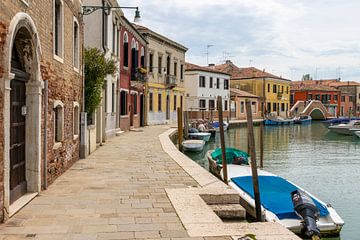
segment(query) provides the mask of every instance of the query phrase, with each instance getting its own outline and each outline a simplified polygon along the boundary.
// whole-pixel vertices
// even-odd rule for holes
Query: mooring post
[[[182,151],[183,149],[182,145],[183,137],[183,132],[182,115],[182,108],[180,107],[178,107],[177,110],[178,129],[178,138],[179,150]]]
[[[184,135],[185,139],[188,139],[189,127],[188,112],[186,111],[183,112],[184,118]]]
[[[254,135],[253,122],[252,115],[251,104],[250,100],[246,100],[247,125],[248,129],[248,136],[249,146],[250,152],[249,152],[251,159],[252,181],[253,182],[254,194],[255,203],[256,217],[257,221],[262,222],[261,204],[260,199],[259,185],[258,180],[258,176],[256,158],[255,144]]]
[[[226,151],[224,133],[223,117],[222,104],[222,97],[220,96],[218,96],[217,100],[217,104],[219,121],[220,137],[222,154],[222,158],[223,174],[223,180],[227,185],[228,183],[227,167],[226,156]]]
[[[263,168],[264,167],[263,163],[264,153],[264,122],[261,122],[260,125],[260,168]]]

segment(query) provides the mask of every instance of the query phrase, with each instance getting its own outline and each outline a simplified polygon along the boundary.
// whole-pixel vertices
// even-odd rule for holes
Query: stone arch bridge
[[[293,117],[303,115],[308,115],[312,117],[313,119],[318,120],[324,120],[333,117],[328,111],[326,107],[323,105],[321,101],[315,100],[313,100],[309,102],[302,101],[298,101],[290,110],[290,115]]]

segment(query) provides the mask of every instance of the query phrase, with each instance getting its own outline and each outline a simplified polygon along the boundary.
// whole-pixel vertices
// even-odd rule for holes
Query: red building
[[[125,17],[122,17],[121,22],[121,35],[120,40],[121,48],[120,52],[121,56],[120,65],[120,125],[121,130],[127,131],[132,127],[137,127],[144,126],[144,107],[145,101],[144,97],[145,81],[145,74],[140,72],[145,69],[145,55],[147,43],[145,39],[133,26]]]
[[[328,111],[332,116],[339,116],[340,112],[341,98],[341,91],[333,87],[328,86],[318,83],[318,81],[294,81],[291,83],[290,102],[291,107],[298,101],[302,101],[317,100],[321,101]]]

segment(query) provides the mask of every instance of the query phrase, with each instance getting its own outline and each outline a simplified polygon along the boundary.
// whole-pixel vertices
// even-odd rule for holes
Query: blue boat
[[[324,121],[321,122],[327,127],[331,126],[332,125],[344,124],[348,123],[352,120],[360,120],[360,118],[347,118],[341,117],[343,118],[335,118]]]
[[[294,123],[294,119],[285,119],[276,115],[275,113],[269,113],[264,121],[264,124],[267,125],[289,125]]]
[[[312,121],[312,120],[311,116],[301,116],[299,117],[294,119],[294,124],[304,124],[311,123]]]

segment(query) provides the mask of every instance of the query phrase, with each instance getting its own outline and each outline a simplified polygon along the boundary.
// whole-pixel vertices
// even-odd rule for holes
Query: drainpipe
[[[103,5],[102,14],[102,46],[104,53],[105,55],[106,53],[105,38],[105,13],[106,15],[104,7],[105,5],[105,0],[102,0],[102,7]]]
[[[44,166],[43,170],[44,184],[44,188],[46,191],[47,187],[47,124],[48,106],[48,80],[45,80],[44,83],[44,106],[44,131],[43,150],[43,154],[44,160],[43,164]]]

